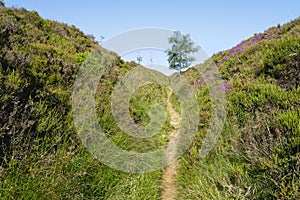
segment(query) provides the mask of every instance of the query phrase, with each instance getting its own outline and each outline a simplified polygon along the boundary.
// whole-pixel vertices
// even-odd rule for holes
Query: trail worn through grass
[[[175,161],[164,169],[163,173],[162,182],[162,189],[161,199],[164,200],[171,200],[176,199],[177,193],[177,188],[176,177],[177,173],[178,163],[179,162]],[[176,140],[173,139],[178,136],[177,135],[177,130],[179,126],[180,120],[180,114],[174,109],[172,104],[170,100],[172,94],[171,90],[168,95],[167,103],[167,107],[170,117],[170,123],[175,129],[169,132],[168,135],[168,143],[169,147],[167,150],[166,157],[167,161],[173,160],[175,158],[176,154],[177,145],[176,142],[171,142]]]

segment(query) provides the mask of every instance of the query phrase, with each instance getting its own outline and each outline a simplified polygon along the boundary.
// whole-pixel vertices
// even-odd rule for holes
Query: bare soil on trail
[[[164,169],[162,179],[162,190],[161,199],[164,200],[175,200],[177,195],[177,187],[176,178],[178,166],[178,162],[176,161],[175,161]],[[179,127],[180,119],[181,121],[180,115],[173,107],[172,103],[170,102],[170,98],[172,94],[171,90],[168,95],[167,104],[167,109],[169,113],[170,117],[170,123],[175,129],[168,133],[168,142],[169,148],[167,149],[166,158],[168,162],[168,160],[172,160],[175,158],[176,154],[177,145],[174,139],[177,135],[177,130]]]

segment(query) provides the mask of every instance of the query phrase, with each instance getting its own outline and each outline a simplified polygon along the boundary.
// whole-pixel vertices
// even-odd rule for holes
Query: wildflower
[[[230,88],[230,85],[226,83],[222,83],[224,84],[220,84],[222,85],[220,86],[222,90],[225,90]]]

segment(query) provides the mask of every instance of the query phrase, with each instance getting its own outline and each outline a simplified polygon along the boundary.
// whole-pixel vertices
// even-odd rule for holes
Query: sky
[[[255,33],[262,32],[272,26],[288,22],[300,16],[300,0],[254,0],[250,1],[234,0],[207,0],[203,1],[199,0],[150,0],[146,1],[138,0],[43,0],[4,0],[6,6],[19,8],[23,7],[29,10],[35,10],[44,18],[66,23],[70,25],[74,25],[87,34],[93,34],[99,42],[102,35],[106,39],[124,32],[138,28],[151,27],[164,28],[174,30],[178,30],[186,34],[190,34],[192,39],[198,43],[206,52],[210,56],[217,52],[231,48],[240,42],[250,37]]]

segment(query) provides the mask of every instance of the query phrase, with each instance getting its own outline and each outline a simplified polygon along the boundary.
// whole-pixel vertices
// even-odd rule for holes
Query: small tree
[[[194,46],[194,42],[190,39],[190,34],[182,35],[180,31],[175,31],[172,37],[171,36],[168,40],[171,45],[171,48],[166,50],[167,55],[168,57],[168,61],[170,65],[169,68],[172,69],[179,70],[180,74],[183,68],[184,69],[190,66],[193,61],[196,59],[189,54],[194,53],[199,50],[199,48]]]
[[[105,37],[101,35],[100,38],[100,44],[102,45],[104,38]]]
[[[137,57],[138,58],[136,58],[139,64],[141,63],[143,59],[142,56],[140,56],[139,52]]]

